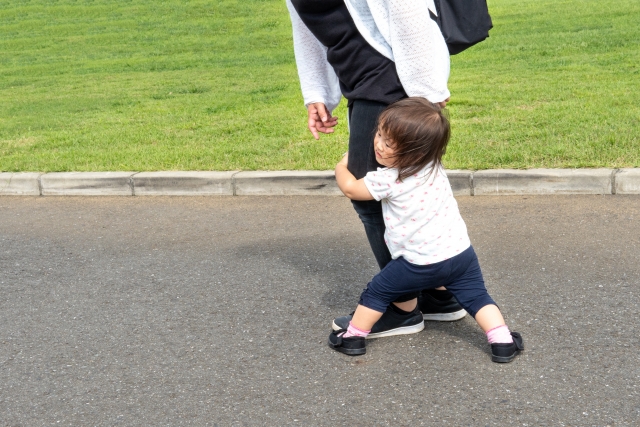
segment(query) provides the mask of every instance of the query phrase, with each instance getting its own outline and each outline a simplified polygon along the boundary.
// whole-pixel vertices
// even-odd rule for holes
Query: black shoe
[[[467,312],[460,306],[453,296],[446,300],[440,300],[429,294],[429,291],[422,291],[418,299],[418,307],[423,314],[424,320],[443,321],[454,321],[459,320],[466,316]],[[436,292],[446,292],[444,291],[433,291]]]
[[[424,329],[424,323],[422,315],[417,307],[411,312],[407,314],[400,314],[390,305],[380,319],[376,322],[367,338],[378,338],[396,335],[411,334],[419,332]],[[333,330],[338,330],[347,329],[354,313],[349,315],[335,318],[332,325]]]
[[[333,349],[347,355],[354,356],[361,355],[366,353],[365,337],[353,337],[343,338],[342,336],[346,331],[346,329],[342,329],[337,331],[333,331],[330,335],[328,341],[328,345]]]
[[[515,357],[517,353],[524,350],[523,340],[519,332],[510,332],[513,339],[513,343],[497,343],[491,344],[492,358],[492,362],[503,363],[507,363],[512,361]]]

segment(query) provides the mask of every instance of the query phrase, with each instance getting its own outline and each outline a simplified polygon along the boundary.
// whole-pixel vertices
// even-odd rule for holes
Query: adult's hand
[[[319,132],[327,134],[335,132],[334,131],[333,127],[337,125],[337,117],[331,115],[328,111],[324,103],[319,102],[317,103],[312,103],[308,105],[308,128],[317,141],[319,138]]]

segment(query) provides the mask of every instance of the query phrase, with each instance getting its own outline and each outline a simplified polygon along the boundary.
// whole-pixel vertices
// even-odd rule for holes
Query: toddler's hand
[[[345,153],[344,153],[342,158],[339,162],[338,165],[342,165],[346,167],[348,164],[348,152],[347,152]]]
[[[438,104],[441,108],[445,108],[447,104],[450,100],[450,97],[447,98],[447,99],[443,101],[438,103]]]

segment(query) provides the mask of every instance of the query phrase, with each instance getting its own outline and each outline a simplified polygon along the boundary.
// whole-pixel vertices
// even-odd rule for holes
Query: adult
[[[287,0],[293,28],[294,49],[304,102],[308,112],[308,128],[315,138],[319,140],[320,133],[332,133],[339,119],[331,114],[343,96],[348,100],[349,146],[348,168],[357,179],[382,166],[375,161],[373,142],[379,113],[390,104],[408,96],[418,96],[444,107],[450,95],[447,85],[449,74],[449,52],[439,28],[430,15],[437,13],[432,0]],[[442,288],[417,294],[406,295],[394,302],[374,327],[370,336],[375,337],[417,332],[424,327],[424,319],[446,321],[461,319],[466,314],[449,292]],[[364,226],[369,243],[380,268],[384,268],[392,258],[384,241],[385,229],[380,201],[352,201],[353,205]],[[344,316],[334,320],[333,329],[345,327],[351,316]]]

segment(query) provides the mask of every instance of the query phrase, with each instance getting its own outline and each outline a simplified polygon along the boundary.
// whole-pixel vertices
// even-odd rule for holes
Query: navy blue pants
[[[389,304],[397,300],[400,296],[426,289],[431,289],[444,286],[451,292],[461,306],[473,317],[483,307],[491,304],[496,305],[486,290],[478,259],[471,246],[461,253],[449,259],[438,263],[422,266],[411,264],[402,257],[390,261],[372,280],[362,294],[360,299],[359,304],[379,312],[385,312]]]

